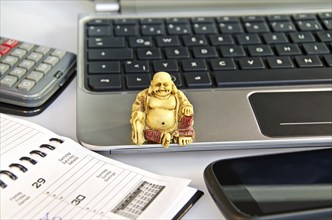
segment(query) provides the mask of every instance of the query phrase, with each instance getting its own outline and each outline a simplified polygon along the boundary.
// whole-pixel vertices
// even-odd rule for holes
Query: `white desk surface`
[[[41,1],[33,0],[0,1],[0,34],[1,36],[66,50],[77,53],[77,28],[78,14],[88,12],[94,12],[94,5],[92,1],[76,0],[57,1],[45,0]],[[221,158],[268,153],[270,152],[291,151],[284,149],[282,150],[235,150],[202,152],[169,153],[147,154],[138,154],[112,155],[111,158],[158,174],[174,176],[192,179],[191,186],[199,189],[203,191],[204,195],[183,218],[186,219],[222,219],[224,218],[212,199],[205,185],[203,177],[203,172],[206,166],[210,163]],[[76,77],[59,97],[42,113],[36,116],[30,117],[21,117],[27,120],[34,122],[49,129],[58,134],[77,140],[76,135]]]

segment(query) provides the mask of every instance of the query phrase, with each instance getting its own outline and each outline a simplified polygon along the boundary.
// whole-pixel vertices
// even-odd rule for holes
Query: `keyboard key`
[[[126,73],[148,73],[150,72],[149,65],[147,61],[127,61],[124,65],[124,66]]]
[[[330,54],[328,55],[324,55],[323,58],[324,56],[324,60],[327,65],[327,66],[332,67],[332,55]]]
[[[98,37],[107,36],[111,36],[111,27],[107,26],[90,26],[88,29],[88,36],[91,37]]]
[[[278,21],[291,21],[291,16],[287,15],[271,15],[267,17],[267,18],[269,22]]]
[[[266,33],[264,34],[263,35],[264,41],[268,44],[276,44],[287,43],[289,42],[285,34],[283,33]]]
[[[188,48],[184,47],[178,47],[174,48],[166,48],[165,51],[166,58],[171,59],[172,59],[189,58],[190,56]]]
[[[315,20],[316,18],[317,17],[313,14],[295,14],[294,16],[293,14],[293,19],[297,21],[302,20]]]
[[[139,48],[141,49],[137,49],[137,55],[139,59],[148,60],[157,59],[161,59],[162,57],[161,50],[158,48]]]
[[[140,19],[140,24],[144,25],[151,24],[162,24],[164,23],[163,19],[157,18],[142,18],[144,19]]]
[[[126,76],[126,82],[128,89],[144,89],[148,87],[149,87],[151,79],[149,74],[129,74],[127,75]]]
[[[197,46],[208,45],[207,39],[203,36],[185,36],[183,37],[184,45],[187,46]]]
[[[323,29],[319,22],[316,20],[311,20],[309,21],[299,21],[298,20],[297,25],[300,31],[318,31]]]
[[[246,16],[242,17],[243,22],[262,22],[264,21],[264,17],[262,16],[248,15],[250,16]]]
[[[264,69],[265,67],[265,66],[262,59],[261,58],[257,58],[251,57],[253,58],[239,58],[239,64],[241,68],[241,69],[245,70],[252,69]]]
[[[295,67],[293,63],[290,58],[291,57],[283,56],[281,57],[271,57],[267,58],[267,61],[270,68],[274,69],[278,69],[293,68]]]
[[[268,26],[266,22],[246,22],[245,24],[245,28],[248,33],[261,33],[268,32],[270,31]]]
[[[233,59],[231,58],[225,58],[221,59],[214,59],[210,60],[210,62],[212,70],[216,71],[223,70],[233,70],[237,69],[236,65]]]
[[[212,85],[212,81],[208,72],[186,72],[188,73],[184,73],[185,80],[188,87],[191,88],[209,87],[213,86]]]
[[[226,34],[230,34],[243,33],[244,31],[241,24],[239,23],[219,23],[219,29],[221,33]]]
[[[251,45],[249,46],[248,47],[248,51],[250,56],[270,56],[274,55],[274,54],[270,46],[266,45],[262,45],[256,46]]]
[[[322,21],[323,25],[325,28],[325,29],[330,30],[332,30],[332,20],[331,19],[329,20],[324,20]]]
[[[108,47],[114,48],[125,47],[125,38],[121,37],[104,38],[102,37],[100,38],[89,38],[88,41],[88,48],[110,48]]]
[[[211,35],[210,38],[211,44],[216,46],[223,45],[231,45],[235,43],[231,35]]]
[[[194,60],[185,60],[181,61],[182,67],[184,71],[205,71],[207,70],[207,66],[205,61],[204,60],[200,60],[196,59]]]
[[[232,46],[224,46],[220,48],[222,56],[225,57],[244,57],[246,55],[244,50],[242,46],[239,46],[236,45]]]
[[[152,47],[153,45],[152,38],[150,37],[130,37],[129,40],[129,46],[133,48],[144,47]]]
[[[284,69],[281,71],[278,69],[247,70],[227,71],[216,71],[215,74],[216,82],[219,87],[231,87],[252,86],[256,86],[283,85],[300,85],[304,83],[332,83],[331,72],[332,69],[316,68],[294,68],[292,69]]]
[[[332,42],[332,31],[328,31],[330,32],[317,32],[317,35],[320,41],[323,42]]]
[[[218,57],[216,49],[214,47],[210,47],[208,46],[206,47],[196,47],[192,48],[193,54],[195,59],[196,58],[211,58]]]
[[[256,34],[242,34],[244,35],[240,34],[242,35],[237,35],[236,38],[239,44],[245,45],[250,44],[260,44],[261,42],[261,41],[258,35]]]
[[[292,42],[297,43],[302,43],[315,42],[315,39],[313,35],[311,34],[313,33],[307,32],[300,32],[298,33],[290,33],[290,37],[292,40]]]
[[[115,36],[137,36],[139,32],[138,27],[139,26],[133,25],[117,25],[115,28]]]
[[[134,58],[133,51],[132,49],[126,48],[121,49],[117,48],[113,49],[92,49],[88,50],[88,60],[130,60]]]
[[[163,60],[159,61],[153,61],[153,66],[155,71],[157,72],[161,71],[170,72],[175,72],[179,71],[179,68],[177,62],[174,60]]]
[[[165,35],[165,27],[162,25],[144,25],[141,27],[141,31],[142,35],[156,36],[157,35]]]
[[[177,24],[172,23],[174,24],[168,24],[167,27],[167,33],[171,35],[183,35],[190,34],[192,33],[191,28],[189,25],[190,24],[181,24],[175,23]]]
[[[106,61],[108,62],[102,61],[104,62],[92,62],[88,63],[88,74],[97,74],[114,73],[119,73],[121,72],[120,67],[120,62],[112,61]]]
[[[195,34],[217,34],[218,32],[216,28],[215,24],[196,24],[198,23],[194,24],[193,29]]]
[[[301,54],[300,48],[299,48],[297,44],[285,44],[281,45],[276,45],[275,47],[277,51],[278,55],[282,56],[285,55],[287,56],[292,55],[297,55]]]
[[[308,44],[303,44],[304,51],[308,54],[326,54],[330,53],[330,52],[327,46],[323,43],[306,43]]]
[[[295,59],[296,62],[299,67],[322,67],[323,65],[318,56],[313,55],[309,55],[307,56],[296,56]]]
[[[115,25],[135,25],[139,22],[135,19],[127,18],[122,18],[118,19],[115,19],[114,22]]]
[[[112,74],[108,75],[97,75],[89,76],[88,79],[88,86],[92,89],[96,91],[104,91],[117,90],[121,89],[121,78],[120,74]]]
[[[177,87],[179,88],[183,86],[182,80],[180,74],[177,72],[169,72],[169,73],[171,76],[172,80]]]
[[[272,22],[272,30],[275,32],[291,32],[296,31],[296,29],[293,23],[289,21],[283,21],[281,22]]]
[[[156,41],[158,46],[161,47],[166,47],[179,46],[180,44],[180,42],[178,36],[165,36],[161,37],[156,37]]]

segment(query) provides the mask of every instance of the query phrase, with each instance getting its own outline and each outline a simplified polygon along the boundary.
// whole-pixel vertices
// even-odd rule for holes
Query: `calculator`
[[[76,55],[67,51],[46,46],[25,42],[15,39],[0,37],[0,112],[25,116],[32,116],[40,113],[53,102],[55,98],[59,95],[75,76],[76,70]]]

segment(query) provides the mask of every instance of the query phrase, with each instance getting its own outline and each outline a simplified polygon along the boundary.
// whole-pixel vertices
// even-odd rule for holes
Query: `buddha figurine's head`
[[[177,89],[172,80],[172,78],[169,73],[163,72],[157,72],[154,76],[151,82],[149,89],[149,94],[153,94],[158,97],[166,97],[170,95],[172,92],[173,94],[175,93]]]

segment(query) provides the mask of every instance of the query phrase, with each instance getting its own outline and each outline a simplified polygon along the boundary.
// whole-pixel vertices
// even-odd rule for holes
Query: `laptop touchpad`
[[[250,95],[249,99],[259,125],[262,133],[267,136],[274,137],[314,136],[331,135],[332,133],[332,91],[321,91],[317,92],[287,92],[265,93],[255,93]]]

